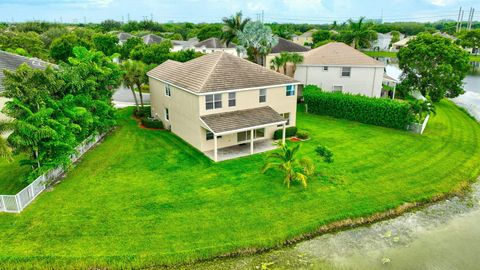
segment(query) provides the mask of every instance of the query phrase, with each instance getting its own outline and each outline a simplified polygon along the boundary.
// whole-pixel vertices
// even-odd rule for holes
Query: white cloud
[[[456,0],[429,0],[429,2],[433,5],[441,7],[446,7],[444,6],[455,4],[456,2]]]

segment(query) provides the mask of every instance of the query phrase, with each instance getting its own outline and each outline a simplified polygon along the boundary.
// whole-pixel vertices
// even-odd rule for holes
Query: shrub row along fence
[[[62,166],[51,170],[40,176],[16,195],[0,195],[0,212],[19,213],[24,209],[41,193],[46,189],[49,183],[57,179],[64,174],[66,169]],[[73,163],[79,160],[81,156],[89,150],[103,138],[105,134],[99,135],[91,136],[76,148],[76,154],[70,158]]]
[[[414,117],[411,111],[410,103],[382,98],[372,98],[364,96],[331,92],[324,92],[316,86],[309,85],[304,88],[303,97],[309,113],[327,115],[338,118],[361,122],[362,123],[399,129],[407,129],[414,120]]]

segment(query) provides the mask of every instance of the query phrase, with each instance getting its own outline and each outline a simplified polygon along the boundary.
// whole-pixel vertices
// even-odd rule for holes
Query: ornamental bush
[[[309,113],[332,116],[332,117],[356,121],[367,124],[399,129],[406,129],[408,125],[414,121],[414,117],[412,113],[411,106],[408,102],[394,100],[382,98],[371,98],[366,96],[329,92],[324,92],[318,87],[313,85],[309,85],[304,88],[304,99]]]
[[[163,122],[159,120],[152,118],[148,117],[145,117],[141,119],[141,121],[142,125],[147,128],[159,129],[163,129]]]
[[[286,138],[295,136],[297,132],[297,128],[295,127],[290,127],[286,128]],[[274,139],[277,140],[282,139],[282,137],[283,129],[279,129],[274,132]]]

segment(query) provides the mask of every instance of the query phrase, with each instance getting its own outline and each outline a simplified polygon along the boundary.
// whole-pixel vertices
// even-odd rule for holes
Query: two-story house
[[[371,97],[380,97],[382,92],[382,84],[384,76],[385,64],[343,43],[337,42],[332,42],[304,53],[304,59],[303,63],[298,65],[294,77],[296,80],[300,81],[305,85],[317,85],[325,91],[332,91],[363,95]]]
[[[219,157],[219,149],[234,148],[238,146],[248,149],[247,154],[259,152],[255,147],[266,140],[271,140],[276,130],[283,129],[283,141],[285,137],[285,127],[296,125],[297,81],[289,77],[267,69],[249,61],[225,52],[215,52],[184,63],[169,60],[148,72],[151,95],[152,116],[163,121],[164,126],[193,146],[208,155],[215,161],[226,159],[226,157]]]

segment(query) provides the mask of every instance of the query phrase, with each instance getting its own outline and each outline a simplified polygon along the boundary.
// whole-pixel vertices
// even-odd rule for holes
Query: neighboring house
[[[171,51],[175,52],[183,50],[195,49],[194,45],[195,45],[199,42],[198,39],[199,38],[193,37],[195,38],[190,38],[190,39],[186,41],[180,40],[172,40],[172,43],[173,47]]]
[[[388,51],[390,48],[391,43],[392,39],[392,35],[390,31],[389,33],[384,34],[380,33],[376,33],[378,37],[376,41],[372,42],[372,45],[370,49],[376,51]],[[400,33],[399,38],[400,36],[400,40],[404,38],[406,36],[405,35]]]
[[[223,160],[233,156],[240,156],[239,152],[249,155],[266,149],[272,149],[272,140],[274,131],[283,128],[285,135],[285,126],[296,126],[297,81],[289,77],[267,69],[249,61],[225,52],[214,52],[184,63],[168,60],[147,73],[150,85],[152,115],[163,122],[164,126],[184,140],[210,157],[215,161]]]
[[[157,35],[153,34],[148,34],[142,37],[144,43],[148,45],[155,44],[162,42],[165,39]]]
[[[402,39],[397,42],[393,43],[391,49],[390,47],[390,51],[394,52],[398,52],[401,48],[405,47],[409,41],[415,38],[417,36],[409,36]]]
[[[313,39],[312,37],[313,33],[317,31],[316,29],[312,29],[300,35],[293,35],[292,37],[292,41],[297,44],[302,45],[302,46],[306,44],[311,44],[313,43]]]
[[[134,36],[129,33],[125,32],[121,32],[117,34],[117,37],[119,41],[119,44],[122,45],[129,39],[133,37]]]
[[[289,40],[279,37],[278,39],[278,43],[276,46],[272,48],[271,53],[266,56],[265,59],[264,63],[267,68],[270,68],[270,64],[271,60],[277,56],[279,56],[281,52],[295,52],[303,55],[304,53],[309,51],[310,49],[304,46],[300,45],[297,44]],[[293,74],[292,65],[288,64],[287,67],[287,75],[294,77],[293,76]],[[283,69],[281,67],[280,72],[282,72],[283,74]]]
[[[382,86],[385,64],[376,60],[353,48],[343,43],[333,42],[311,50],[304,54],[304,60],[303,64],[298,65],[294,78],[306,85],[310,84],[317,85],[325,91],[335,91],[355,94],[359,94],[371,97],[381,97]]]
[[[225,52],[232,55],[238,55],[237,51],[236,46],[235,44],[231,43],[227,46],[226,43],[217,38],[210,38],[203,41],[197,43],[193,45],[195,50],[195,51],[200,52],[205,54],[209,54],[215,52]]]
[[[0,119],[6,119],[5,115],[1,113],[1,111],[8,100],[2,96],[2,92],[4,91],[3,80],[5,76],[3,70],[15,71],[21,64],[25,63],[31,67],[41,69],[45,69],[50,63],[44,61],[36,58],[30,58],[11,53],[0,50],[0,115]]]

